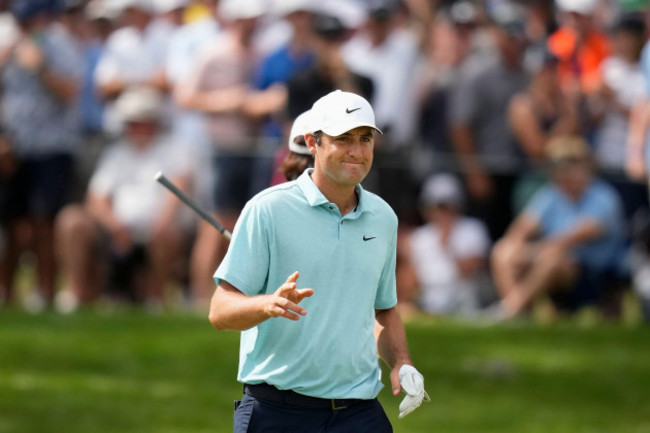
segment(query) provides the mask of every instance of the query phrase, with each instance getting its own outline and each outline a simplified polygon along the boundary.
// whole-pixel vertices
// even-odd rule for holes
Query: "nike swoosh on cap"
[[[351,110],[347,108],[346,109],[346,113],[349,114],[361,109],[361,107],[357,107],[359,108],[355,108]]]

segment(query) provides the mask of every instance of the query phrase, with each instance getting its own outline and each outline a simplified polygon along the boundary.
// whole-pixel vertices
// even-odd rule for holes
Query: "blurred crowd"
[[[203,308],[215,287],[211,277],[229,245],[219,232],[196,216],[153,180],[160,171],[231,230],[247,200],[262,189],[287,180],[280,170],[295,153],[286,144],[293,121],[320,97],[336,88],[361,94],[372,103],[382,135],[376,138],[374,167],[364,186],[384,198],[399,216],[398,291],[404,310],[435,314],[484,315],[500,320],[526,314],[540,297],[548,297],[558,313],[596,304],[607,315],[619,315],[623,292],[633,286],[643,307],[650,305],[650,278],[647,127],[650,120],[650,45],[646,26],[650,23],[650,1],[637,0],[0,0],[0,305],[20,302],[32,312],[51,306],[66,313],[105,297],[129,300],[156,311],[173,290],[182,293],[186,303]],[[27,256],[35,271],[35,290],[19,294],[15,288]]]

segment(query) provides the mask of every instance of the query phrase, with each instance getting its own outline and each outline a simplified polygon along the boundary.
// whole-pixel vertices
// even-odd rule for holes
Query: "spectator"
[[[256,114],[261,115],[274,114],[280,112],[286,105],[286,85],[296,74],[309,68],[314,64],[315,56],[312,41],[313,37],[311,29],[312,15],[312,0],[293,0],[285,2],[278,2],[276,14],[282,17],[290,24],[292,32],[291,39],[285,44],[264,58],[255,73],[253,88],[261,92],[261,96],[250,101],[250,111],[255,110]],[[283,122],[279,125],[275,125],[276,131],[268,131],[266,135],[278,137],[282,136],[283,132],[277,128],[282,126]],[[275,92],[268,92],[269,88]]]
[[[577,102],[569,99],[559,86],[557,77],[558,59],[548,51],[539,64],[535,66],[531,82],[528,88],[512,98],[508,107],[508,113],[509,125],[528,160],[537,164],[543,163],[545,154],[545,146],[550,138],[560,135],[573,135],[579,133],[577,109]]]
[[[149,26],[147,30],[151,45],[150,48],[156,66],[159,70],[159,74],[165,75],[165,69],[171,40],[176,30],[182,26],[183,22],[183,15],[186,8],[189,4],[191,0],[153,0],[153,10],[156,14]]]
[[[646,99],[645,81],[640,66],[640,55],[646,35],[645,25],[641,18],[635,15],[624,15],[613,30],[612,41],[613,55],[604,60],[601,65],[602,83],[599,93],[603,104],[603,114],[595,135],[595,156],[600,168],[605,169],[605,176],[617,189],[622,197],[626,212],[626,216],[630,217],[641,208],[647,208],[646,186],[629,180],[625,175],[626,149],[625,145],[628,135],[628,125],[630,113],[634,105]]]
[[[268,187],[274,176],[273,169],[274,165],[273,154],[285,154],[286,150],[284,146],[275,146],[286,133],[285,109],[287,104],[287,84],[296,74],[309,68],[313,65],[315,58],[311,28],[312,12],[313,7],[312,0],[290,0],[275,3],[274,13],[288,23],[291,33],[290,39],[265,57],[255,71],[253,85],[254,90],[248,98],[246,106],[247,112],[261,120],[260,136],[264,138],[260,142],[263,146],[257,157],[255,171],[257,184],[255,189],[260,190]],[[267,31],[272,31],[273,24]]]
[[[113,31],[116,17],[112,10],[106,6],[102,0],[91,0],[85,10],[86,18],[89,22],[89,39],[84,53],[85,63],[83,85],[81,90],[80,105],[83,132],[89,135],[97,135],[103,133],[103,122],[104,104],[95,87],[94,78],[98,63],[104,52],[108,38]]]
[[[212,206],[217,218],[227,229],[232,230],[239,213],[249,198],[253,196],[254,159],[251,155],[255,148],[255,129],[251,118],[244,109],[256,60],[256,55],[252,42],[258,19],[265,11],[263,2],[259,0],[242,1],[234,0],[222,0],[219,6],[219,13],[225,23],[225,30],[200,56],[196,68],[187,81],[178,85],[175,90],[176,99],[183,107],[204,112],[208,116],[207,129],[209,137],[214,147],[213,166],[216,175]],[[226,240],[207,223],[202,223],[193,253],[192,266],[193,286],[198,302],[208,302],[213,290],[212,273],[225,254],[228,245]]]
[[[174,93],[177,87],[189,79],[197,56],[218,37],[221,27],[217,19],[217,0],[209,0],[200,4],[208,8],[209,13],[204,14],[198,19],[181,26],[174,31],[170,39],[166,58],[165,73],[169,85]],[[211,147],[205,127],[205,119],[203,113],[197,110],[186,109],[180,105],[178,100],[174,100],[171,129],[176,139],[187,144],[189,150],[197,155],[197,159],[210,159],[204,157]],[[206,168],[203,177],[211,170]],[[209,191],[209,187],[201,188]]]
[[[599,0],[557,0],[557,4],[563,15],[560,28],[549,37],[548,44],[549,50],[560,59],[559,69],[560,85],[565,91],[592,94],[597,90],[600,80],[600,64],[610,53],[610,47],[607,38],[596,26],[594,15],[598,8]]]
[[[424,311],[431,314],[455,314],[468,315],[476,312],[481,305],[485,290],[487,257],[490,246],[489,236],[485,225],[477,219],[465,217],[462,212],[464,196],[460,182],[454,176],[447,174],[438,174],[430,177],[425,183],[420,194],[420,207],[427,223],[414,231],[409,235],[406,257],[405,271],[402,275],[402,283],[398,285],[402,293]]]
[[[492,33],[498,46],[498,55],[487,62],[471,62],[463,73],[450,98],[450,124],[452,141],[460,162],[469,194],[468,211],[486,222],[494,240],[502,235],[511,219],[510,199],[513,186],[523,159],[522,152],[509,129],[507,116],[509,100],[528,86],[529,78],[522,65],[526,44],[525,30],[521,9],[507,3],[503,6],[495,9],[492,16],[493,22]]]
[[[508,116],[509,124],[514,136],[531,165],[531,169],[516,181],[511,198],[512,207],[515,214],[521,211],[537,189],[546,182],[546,177],[542,171],[546,145],[551,138],[560,135],[574,135],[580,132],[580,122],[581,114],[584,110],[584,104],[575,98],[579,94],[563,92],[558,83],[558,59],[547,50],[543,57],[535,59],[538,64],[530,64],[528,68],[533,69],[531,83],[526,90],[515,95],[508,106]]]
[[[187,220],[183,218],[178,200],[153,181],[154,175],[161,170],[181,189],[188,190],[191,168],[183,157],[184,151],[160,132],[160,95],[151,88],[132,88],[121,95],[116,102],[115,109],[125,124],[124,138],[105,151],[91,180],[85,205],[71,205],[63,210],[57,220],[57,228],[59,255],[68,287],[57,301],[62,311],[73,311],[78,304],[93,301],[101,292],[99,266],[103,257],[97,257],[98,250],[112,258],[113,280],[123,286],[135,285],[131,297],[155,306],[160,304],[165,284],[170,280],[176,263],[182,255],[184,243],[187,239]],[[133,275],[136,270],[143,274]]]
[[[152,38],[148,30],[153,14],[153,7],[150,0],[124,0],[119,11],[121,27],[112,33],[106,42],[105,48],[97,65],[95,73],[95,82],[100,94],[107,102],[104,119],[106,131],[110,134],[118,134],[121,127],[118,116],[113,109],[113,102],[127,87],[144,85],[163,90],[166,85],[160,73],[159,64],[155,59]]]
[[[306,145],[305,136],[309,131],[309,118],[310,110],[296,117],[290,132],[288,142],[288,152],[281,164],[278,171],[282,173],[287,181],[295,180],[303,173],[305,169],[310,168],[314,166],[314,158]]]
[[[435,21],[430,33],[427,55],[419,64],[417,76],[418,88],[417,94],[420,95],[417,126],[419,146],[414,153],[412,165],[419,184],[429,173],[444,170],[459,171],[458,162],[454,157],[449,128],[449,114],[450,96],[461,81],[460,77],[472,68],[473,64],[483,59],[476,51],[475,31],[479,24],[479,7],[475,2],[464,0],[442,9],[436,14]]]
[[[412,208],[415,200],[410,190],[410,172],[407,168],[415,134],[416,106],[415,68],[420,57],[418,34],[410,26],[410,22],[404,23],[406,14],[398,0],[372,0],[367,2],[368,19],[365,24],[343,48],[343,56],[350,69],[373,80],[374,90],[371,102],[375,108],[378,124],[384,132],[380,145],[375,148],[375,168],[366,182],[369,186],[386,200],[398,214],[403,216],[405,211]]]
[[[289,83],[288,90],[288,111],[289,117],[293,118],[310,109],[314,102],[324,95],[338,89],[358,94],[371,101],[374,89],[373,83],[370,78],[352,72],[343,57],[341,49],[343,44],[349,37],[350,31],[339,17],[328,15],[318,14],[313,18],[312,27],[316,59],[312,67],[295,75]]]
[[[81,66],[69,46],[51,32],[51,5],[45,1],[13,1],[11,7],[20,28],[20,33],[0,71],[0,86],[3,91],[0,109],[0,121],[11,143],[11,153],[15,161],[15,170],[8,181],[5,203],[1,206],[3,224],[8,232],[7,248],[2,258],[2,286],[9,300],[12,296],[13,279],[20,254],[30,247],[37,257],[37,288],[28,299],[27,308],[37,311],[53,300],[55,288],[55,266],[53,246],[53,219],[66,200],[66,195],[73,172],[74,156],[80,140],[77,105]]]
[[[558,136],[548,143],[547,154],[551,165],[552,183],[544,187],[535,194],[526,208],[513,223],[504,237],[495,245],[492,255],[492,273],[498,290],[502,298],[498,310],[502,317],[512,317],[522,313],[538,295],[562,293],[564,298],[560,306],[572,309],[598,299],[608,277],[620,263],[624,236],[622,207],[616,191],[610,186],[592,175],[592,166],[588,144],[577,136]]]

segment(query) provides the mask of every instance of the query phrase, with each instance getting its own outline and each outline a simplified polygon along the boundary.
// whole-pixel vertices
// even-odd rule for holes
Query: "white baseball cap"
[[[240,19],[246,19],[257,18],[263,15],[268,11],[267,2],[264,0],[221,0],[218,7],[218,11],[221,17],[226,21],[232,21]]]
[[[374,129],[381,134],[383,134],[381,130],[375,125],[375,118],[373,110],[369,102],[361,96],[353,93],[336,90],[322,97],[313,104],[311,111],[310,132],[321,131],[330,136],[337,136],[358,127],[366,126]]]
[[[599,5],[599,0],[556,0],[557,6],[561,9],[568,12],[574,12],[583,15],[591,15],[596,12]]]
[[[151,87],[135,87],[128,89],[117,98],[115,105],[115,109],[122,121],[127,122],[149,121],[158,119],[160,115],[160,109],[162,102],[162,98],[158,91],[152,88]]]
[[[288,144],[289,150],[295,153],[303,155],[311,155],[308,148],[304,145],[296,144],[296,140],[310,132],[310,118],[311,110],[308,110],[299,115],[294,121],[289,135]]]
[[[154,0],[154,5],[156,12],[162,14],[170,12],[178,9],[182,9],[186,7],[190,4],[190,0]]]
[[[272,9],[273,13],[277,16],[285,16],[295,12],[302,11],[312,12],[316,10],[315,0],[274,0],[272,3]]]
[[[460,209],[463,205],[464,201],[464,194],[460,182],[457,177],[446,173],[442,173],[433,175],[426,180],[422,188],[419,199],[420,205],[424,207],[433,206],[439,204],[445,204],[453,206]]]
[[[151,0],[113,0],[112,4],[110,5],[112,8],[120,13],[124,12],[127,8],[135,8],[150,14],[154,13],[154,8]]]

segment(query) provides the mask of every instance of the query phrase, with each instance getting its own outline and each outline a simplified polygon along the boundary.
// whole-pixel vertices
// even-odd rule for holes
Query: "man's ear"
[[[305,135],[305,143],[311,154],[315,155],[316,154],[316,150],[317,144],[316,139],[312,134],[308,133],[306,134]]]

